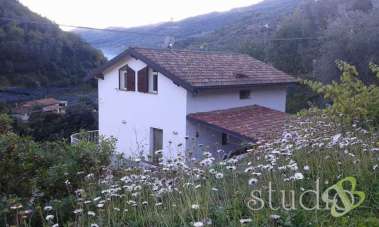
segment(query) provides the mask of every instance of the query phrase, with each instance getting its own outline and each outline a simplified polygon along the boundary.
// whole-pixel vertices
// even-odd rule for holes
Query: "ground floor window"
[[[229,139],[227,134],[226,133],[222,133],[221,144],[223,145],[227,145],[229,143],[228,139]]]

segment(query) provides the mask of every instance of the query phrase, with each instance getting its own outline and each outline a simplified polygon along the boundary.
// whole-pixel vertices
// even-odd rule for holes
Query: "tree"
[[[338,79],[338,69],[336,68],[334,63],[336,59],[340,59],[356,66],[361,75],[361,79],[366,83],[373,83],[378,82],[376,78],[372,76],[372,72],[368,69],[367,65],[371,62],[379,62],[379,14],[375,12],[367,13],[356,11],[346,12],[346,15],[338,17],[335,21],[330,24],[324,34],[325,39],[320,49],[320,56],[317,60],[315,71],[318,79],[324,82],[330,82]]]
[[[320,82],[306,80],[304,83],[308,85],[311,89],[323,96],[326,100],[330,101],[331,106],[325,109],[325,112],[342,123],[349,125],[357,123],[367,127],[372,125],[376,127],[379,126],[379,86],[373,85],[366,85],[363,81],[358,78],[359,74],[355,67],[342,61],[337,61],[337,65],[342,74],[339,82],[334,81],[330,84],[325,85]],[[379,66],[370,63],[370,69],[379,80]]]
[[[11,127],[12,123],[12,119],[6,114],[0,114],[0,134],[4,134],[8,132],[10,129],[11,131],[12,125]]]

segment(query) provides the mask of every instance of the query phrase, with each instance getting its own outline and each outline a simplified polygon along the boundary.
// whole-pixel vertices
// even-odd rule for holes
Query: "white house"
[[[270,66],[247,55],[228,53],[165,49],[130,48],[92,73],[98,80],[99,112],[99,134],[106,137],[114,136],[117,140],[117,150],[129,157],[143,156],[153,161],[157,160],[158,156],[155,151],[162,150],[164,158],[173,158],[180,152],[199,159],[204,151],[210,151],[221,157],[240,148],[243,144],[255,142],[259,140],[266,140],[282,127],[287,116],[285,110],[287,85],[297,82],[294,78]]]

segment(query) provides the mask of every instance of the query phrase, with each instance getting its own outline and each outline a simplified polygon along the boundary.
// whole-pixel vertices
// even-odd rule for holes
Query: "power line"
[[[135,34],[140,35],[147,35],[164,36],[168,36],[166,35],[154,33],[139,32],[120,30],[116,29],[104,28],[98,28],[83,26],[72,25],[55,23],[42,22],[29,20],[22,19],[18,19],[6,17],[0,17],[0,20],[17,22],[22,23],[36,24],[43,25],[49,25],[49,26],[53,25],[57,25],[63,27],[91,30],[108,32],[123,33]]]
[[[18,23],[35,24],[44,25],[48,25],[50,26],[55,25],[63,27],[67,27],[81,29],[98,31],[105,32],[110,32],[128,34],[144,35],[153,36],[158,36],[162,37],[173,36],[169,34],[150,33],[146,32],[140,32],[121,30],[117,29],[103,28],[97,28],[85,26],[81,26],[64,24],[60,24],[51,22],[52,23],[46,22],[42,22],[30,20],[26,20],[22,18],[19,19],[7,17],[0,17],[0,20],[18,22]],[[254,39],[253,37],[252,41],[286,41],[307,40],[320,40],[328,38],[324,36],[319,36],[317,37],[302,37],[280,38],[270,38],[268,39],[262,38]],[[379,26],[371,26],[372,29],[373,28],[378,28]],[[98,41],[102,41],[107,42],[103,39],[98,39]],[[118,43],[122,44],[122,40],[121,42],[120,39]],[[366,27],[366,28],[370,28],[371,27]]]

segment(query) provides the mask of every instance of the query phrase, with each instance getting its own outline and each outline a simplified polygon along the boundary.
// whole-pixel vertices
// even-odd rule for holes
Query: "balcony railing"
[[[93,130],[95,131],[86,131],[73,134],[70,137],[71,144],[77,144],[81,142],[90,142],[98,144],[99,142],[99,131],[97,130]]]

